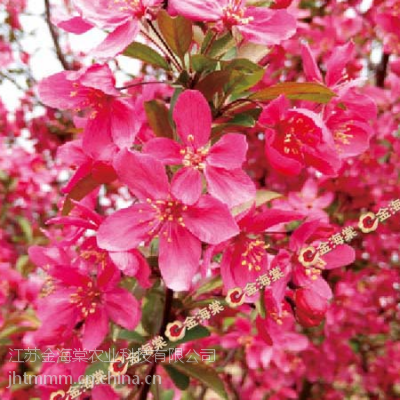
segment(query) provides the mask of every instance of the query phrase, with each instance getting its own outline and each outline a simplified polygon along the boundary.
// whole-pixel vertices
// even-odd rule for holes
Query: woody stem
[[[171,310],[174,292],[168,288],[166,290],[165,302],[163,314],[162,323],[159,332],[160,336],[164,334],[166,327],[168,323]],[[138,398],[140,400],[146,400],[151,387],[151,383],[157,369],[157,364],[155,358],[151,367],[148,374],[152,378],[148,379],[149,378],[145,379],[145,383],[141,392]],[[146,383],[149,381],[150,383]]]
[[[158,31],[151,20],[147,20],[148,23],[150,27],[154,33],[161,42],[169,54],[171,58],[171,60],[174,64],[177,67],[178,71],[182,71],[182,68],[174,54],[164,39]]]

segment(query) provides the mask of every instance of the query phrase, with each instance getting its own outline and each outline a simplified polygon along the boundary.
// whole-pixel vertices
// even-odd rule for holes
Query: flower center
[[[182,154],[183,158],[182,164],[186,167],[191,167],[196,169],[202,172],[205,168],[205,160],[209,150],[205,148],[199,149],[194,149],[187,147],[189,148],[183,149],[179,152]]]
[[[355,136],[349,133],[351,129],[348,125],[350,124],[343,124],[340,128],[335,130],[334,133],[334,138],[336,142],[339,142],[346,145],[350,145],[351,144],[349,138],[353,138]]]
[[[158,200],[154,201],[148,198],[147,201],[156,212],[157,213],[155,221],[150,221],[149,225],[153,227],[147,233],[152,236],[156,234],[158,231],[163,230],[163,235],[168,238],[168,242],[172,242],[172,238],[170,236],[170,229],[163,229],[166,223],[178,223],[180,226],[185,227],[184,219],[182,215],[183,211],[187,210],[187,206],[178,201],[172,200]]]
[[[231,0],[229,4],[225,7],[223,9],[224,16],[223,17],[224,24],[229,27],[237,25],[246,25],[253,21],[254,17],[245,17],[245,8],[242,7],[242,0]]]
[[[145,8],[143,5],[141,0],[113,0],[114,6],[118,8],[118,10],[123,12],[128,11],[132,11],[135,16],[139,18],[144,16],[145,14]]]
[[[102,91],[97,89],[91,88],[82,87],[78,82],[74,82],[73,85],[76,90],[75,90],[70,93],[70,97],[74,97],[78,95],[78,94],[85,97],[75,109],[76,112],[82,111],[83,109],[90,108],[92,109],[90,116],[91,119],[95,118],[100,110],[104,108],[106,103],[107,97]]]
[[[93,285],[90,281],[87,288],[79,287],[77,290],[77,292],[70,295],[70,303],[75,304],[79,308],[81,312],[83,317],[86,318],[89,314],[93,314],[96,310],[97,306],[101,301],[101,294],[98,290],[93,288]]]
[[[247,266],[250,272],[254,269],[256,271],[260,271],[266,255],[264,250],[270,246],[266,245],[264,241],[258,238],[256,239],[252,239],[248,238],[248,240],[245,245],[245,250],[242,254],[241,259],[242,259],[241,264],[243,266]]]
[[[321,133],[316,125],[310,120],[294,112],[287,120],[282,121],[280,128],[281,146],[284,153],[295,158],[301,159],[303,158],[301,148],[304,146],[316,147],[320,143],[321,137]]]
[[[107,258],[107,253],[104,251],[100,251],[92,249],[87,249],[80,252],[80,256],[84,259],[89,261],[95,264],[100,264],[103,270],[104,270],[106,264]]]

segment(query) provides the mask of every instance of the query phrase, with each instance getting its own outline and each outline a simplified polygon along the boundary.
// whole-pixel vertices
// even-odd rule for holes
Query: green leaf
[[[260,296],[259,300],[254,304],[256,304],[256,308],[261,318],[265,318],[266,316],[266,312],[265,297],[264,292],[265,294],[265,290],[264,288],[260,290]]]
[[[192,42],[193,33],[192,26],[192,22],[182,16],[172,17],[164,10],[161,10],[158,15],[157,19],[159,28],[165,40],[172,50],[181,58],[183,57],[188,50]]]
[[[37,330],[37,327],[29,326],[9,326],[0,331],[0,340],[4,340],[2,339],[8,338],[14,335]]]
[[[234,127],[247,128],[254,127],[255,125],[255,121],[256,121],[254,117],[248,114],[242,113],[235,115],[231,120],[225,123],[220,124],[213,127],[212,130],[213,135],[214,135],[223,131],[230,127]],[[234,129],[238,130],[238,128]]]
[[[142,337],[139,333],[135,332],[136,331],[121,330],[118,334],[118,339],[131,341],[142,344],[146,342],[146,339]]]
[[[210,279],[205,283],[198,289],[196,291],[195,296],[197,297],[201,295],[212,291],[222,286],[222,278],[219,276],[217,276]]]
[[[227,52],[229,49],[235,45],[235,41],[233,37],[230,33],[229,33],[216,40],[210,47],[207,53],[207,55],[213,58],[219,57],[220,56]],[[206,45],[204,49],[202,49],[202,53],[204,53],[206,47],[207,47]]]
[[[70,192],[65,199],[62,211],[62,215],[68,215],[70,211],[75,207],[71,200],[79,201],[89,194],[94,190],[101,185],[92,175],[93,174],[89,174],[81,179]]]
[[[255,202],[257,207],[277,198],[282,197],[282,195],[276,192],[271,191],[262,189],[257,191],[256,196],[256,200]],[[235,215],[239,214],[244,211],[249,209],[252,205],[254,201],[250,201],[238,206],[233,209],[233,214]]]
[[[161,395],[161,400],[173,400],[174,396],[174,390],[171,389],[169,390],[164,391]]]
[[[33,237],[32,228],[30,222],[25,218],[21,216],[17,216],[16,219],[20,228],[22,231],[24,235],[27,242],[29,243],[31,242]]]
[[[191,57],[191,61],[192,69],[196,72],[200,72],[198,73],[209,71],[214,71],[218,64],[218,61],[210,58],[201,54],[196,54]]]
[[[149,334],[154,335],[158,333],[160,329],[162,321],[160,317],[163,313],[164,305],[165,301],[164,294],[157,290],[151,290],[149,294],[146,298],[146,302],[143,308],[142,323],[143,327]]]
[[[170,365],[164,364],[163,367],[166,371],[171,379],[174,383],[177,388],[181,390],[186,390],[188,387],[190,383],[190,378],[186,375],[178,371],[177,369]]]
[[[156,136],[161,137],[173,138],[173,131],[169,119],[169,110],[166,106],[165,103],[159,100],[152,100],[144,103],[144,106],[148,121],[149,124]]]
[[[28,265],[30,260],[28,255],[24,254],[26,255],[23,255],[19,256],[16,262],[16,269],[20,274],[25,276],[25,270]]]
[[[231,71],[214,71],[209,74],[196,85],[195,89],[200,91],[205,96],[207,100],[211,100],[214,95],[223,91],[224,87],[229,81],[231,77]]]
[[[327,103],[336,95],[332,90],[325,86],[318,83],[310,82],[303,83],[299,82],[283,82],[271,87],[263,89],[251,95],[249,99],[261,101],[266,101],[271,100],[283,95],[292,100],[306,100],[321,103]]]
[[[197,325],[197,326],[189,330],[186,330],[185,335],[183,338],[175,342],[167,341],[167,348],[173,349],[178,346],[185,343],[196,340],[205,338],[210,336],[210,333],[208,329],[201,325]]]
[[[255,120],[251,115],[243,113],[234,116],[234,118],[229,121],[228,125],[238,126],[249,127],[254,127],[255,125]]]
[[[185,335],[182,339],[172,343],[172,347],[176,347],[176,346],[187,342],[205,338],[206,337],[210,336],[210,333],[208,329],[203,326],[199,325],[189,330],[186,330]]]
[[[140,60],[151,65],[162,68],[166,70],[170,70],[170,67],[166,60],[158,53],[150,47],[138,42],[133,42],[124,51],[123,55]]]
[[[257,84],[263,77],[265,72],[263,68],[247,59],[236,59],[226,64],[224,69],[232,71],[231,80],[230,78],[228,92],[233,93],[240,93],[244,91],[249,89]]]
[[[174,368],[175,368],[182,373],[196,379],[212,390],[224,399],[228,399],[223,382],[219,377],[214,368],[200,362],[196,363],[190,362],[184,362],[188,359],[182,359],[183,363],[174,363]]]

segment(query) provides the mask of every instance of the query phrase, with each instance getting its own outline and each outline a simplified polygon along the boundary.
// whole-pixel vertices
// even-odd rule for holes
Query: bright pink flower
[[[328,284],[322,276],[322,271],[339,268],[351,264],[355,259],[355,252],[353,248],[346,244],[342,244],[336,246],[330,243],[326,238],[330,233],[334,233],[331,227],[318,220],[312,220],[304,223],[292,234],[290,241],[290,249],[296,253],[292,259],[293,270],[292,281],[297,286],[310,288],[326,299],[332,298],[332,292]],[[328,244],[331,249],[328,253],[321,255],[317,264],[311,265],[306,267],[300,262],[299,258],[303,250],[311,246],[317,250],[319,246],[323,242]],[[308,252],[305,252],[302,257],[307,258]],[[313,258],[313,252],[310,248],[310,257]]]
[[[259,119],[259,123],[265,127],[266,155],[272,166],[277,170],[285,174],[292,175],[297,175],[306,167],[313,167],[319,171],[327,175],[335,175],[341,164],[335,150],[333,140],[328,129],[318,115],[311,111],[306,109],[296,108],[290,108],[290,102],[283,96],[281,96],[265,107]]]
[[[227,243],[223,244],[224,250],[221,262],[221,274],[226,289],[237,287],[244,289],[249,282],[255,282],[258,277],[266,273],[269,267],[268,255],[264,238],[266,230],[276,225],[295,220],[301,218],[300,214],[290,211],[284,211],[277,209],[273,209],[258,213],[253,208],[237,217],[237,222],[241,231],[241,233],[233,238]],[[252,297],[253,301],[257,297]]]
[[[334,98],[326,108],[324,114],[324,121],[332,133],[333,139],[339,155],[341,158],[345,158],[358,155],[364,152],[368,149],[370,139],[374,133],[368,121],[375,120],[377,112],[376,105],[373,100],[364,94],[360,94],[354,86],[355,82],[350,80],[346,71],[346,66],[351,60],[353,56],[355,46],[353,42],[350,42],[345,45],[336,47],[326,63],[327,74],[324,80],[311,50],[307,44],[302,44],[302,56],[305,75],[309,81],[314,81],[325,84],[338,94],[337,98]]]
[[[109,160],[115,152],[117,147],[122,148],[132,145],[137,132],[134,110],[128,99],[122,98],[119,91],[115,89],[115,79],[108,66],[96,64],[78,71],[64,71],[44,79],[39,85],[38,91],[41,99],[46,105],[60,109],[70,109],[87,112],[87,119],[82,141],[83,146],[87,154],[98,160],[104,159]]]
[[[90,175],[99,185],[113,182],[117,177],[117,176],[112,165],[112,155],[98,158],[99,154],[95,154],[82,145],[82,139],[72,141],[68,142],[58,148],[57,154],[59,159],[69,166],[76,169],[76,171],[62,190],[63,193],[69,193],[77,184]],[[93,191],[97,188],[93,187]]]
[[[46,343],[54,343],[61,340],[61,337],[72,333],[77,324],[83,324],[82,343],[85,349],[94,350],[100,345],[108,333],[110,320],[126,329],[133,330],[139,322],[141,317],[140,303],[126,290],[118,287],[120,280],[120,272],[111,264],[105,264],[103,269],[98,265],[97,276],[93,278],[93,268],[89,267],[88,263],[78,260],[77,266],[59,264],[48,268],[46,272],[51,276],[52,280],[51,294],[38,301],[38,315],[42,323],[38,336]]]
[[[166,164],[178,164],[184,167],[175,174],[173,184],[173,195],[187,204],[193,204],[200,198],[202,191],[202,185],[201,172],[203,172],[208,184],[208,193],[232,207],[253,199],[255,195],[255,188],[253,182],[241,168],[246,158],[247,147],[246,136],[239,134],[226,134],[218,142],[211,146],[210,139],[212,120],[211,110],[205,98],[200,92],[188,90],[179,97],[174,109],[173,117],[177,127],[177,132],[183,144],[178,143],[168,138],[156,138],[146,143],[144,151],[154,156]]]
[[[177,0],[169,0],[170,10],[196,21],[207,22],[215,22],[221,25],[219,28],[236,29],[242,34],[245,39],[251,42],[263,45],[275,45],[286,39],[290,38],[296,31],[296,19],[285,10],[274,10],[263,7],[247,7],[244,0],[189,0],[185,1]]]
[[[88,237],[80,244],[79,251],[79,256],[94,265],[99,265],[102,269],[106,268],[109,264],[116,267],[127,276],[135,277],[143,288],[147,288],[151,286],[149,279],[151,273],[150,268],[145,258],[138,249],[120,252],[108,252],[98,247],[95,237]],[[63,217],[56,217],[47,221],[47,224],[62,224],[69,227],[74,227],[77,229],[72,233],[72,237],[67,239],[69,245],[76,242],[88,230],[97,231],[104,218],[92,210],[81,203],[74,202],[75,207],[71,215]],[[44,265],[41,261],[43,260],[43,248],[32,246],[29,253],[34,253],[37,264]]]
[[[154,237],[159,236],[159,264],[162,275],[168,287],[178,291],[187,290],[191,287],[191,282],[198,269],[201,252],[201,242],[212,244],[218,244],[237,234],[238,228],[226,205],[207,195],[201,196],[197,203],[190,205],[178,199],[174,195],[176,185],[173,180],[171,188],[164,166],[152,156],[126,150],[122,150],[115,160],[114,166],[121,181],[129,187],[132,192],[141,202],[128,208],[116,212],[106,219],[99,228],[97,239],[100,247],[109,251],[126,251],[136,247],[141,243],[151,241]]]
[[[328,309],[328,303],[327,299],[323,297],[316,292],[311,289],[307,288],[300,288],[295,291],[296,315],[299,321],[303,326],[308,327],[312,327],[317,326],[321,323],[325,316],[325,314]]]
[[[162,0],[101,0],[94,2],[90,0],[73,0],[73,4],[80,14],[82,18],[69,21],[63,26],[66,30],[78,33],[86,31],[87,22],[91,23],[99,27],[112,29],[112,31],[106,38],[91,54],[95,56],[105,58],[113,57],[122,52],[136,37],[140,30],[139,20],[147,16],[151,16],[152,9],[158,7],[162,4]]]
[[[273,204],[278,207],[285,210],[292,210],[302,214],[304,217],[308,217],[312,219],[321,219],[325,222],[329,222],[328,214],[324,210],[334,201],[334,194],[331,192],[326,192],[319,196],[319,188],[316,180],[310,177],[304,184],[300,192],[296,192],[292,191],[288,193],[287,199],[283,199],[279,198],[275,200]]]

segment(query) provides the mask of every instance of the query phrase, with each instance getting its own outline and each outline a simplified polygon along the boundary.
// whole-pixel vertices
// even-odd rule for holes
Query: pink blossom
[[[110,28],[112,31],[100,45],[92,51],[92,54],[98,57],[107,58],[113,57],[122,52],[130,43],[134,41],[140,30],[140,20],[145,17],[151,15],[152,9],[155,9],[161,5],[162,0],[136,0],[132,1],[124,0],[101,0],[95,3],[89,0],[73,0],[73,4],[80,14],[82,18],[71,21],[63,26],[69,31],[73,31],[80,33],[82,27],[88,22],[102,28]]]
[[[228,29],[237,29],[245,39],[251,42],[263,45],[274,45],[293,36],[296,31],[296,19],[285,10],[274,10],[263,7],[247,7],[244,0],[189,0],[183,2],[179,0],[170,0],[169,5],[170,9],[193,20],[198,21],[214,22]]]
[[[311,166],[323,173],[329,175],[335,175],[341,164],[334,147],[334,143],[329,131],[321,119],[318,115],[306,109],[296,108],[297,109],[290,108],[289,102],[283,95],[265,107],[258,121],[264,128],[265,139],[266,145],[265,149],[266,155],[273,168],[285,174],[292,175],[298,175],[303,168]]]
[[[156,138],[146,143],[144,150],[168,165],[184,165],[174,176],[173,187],[173,195],[187,204],[193,204],[199,200],[202,192],[202,186],[201,173],[203,172],[206,179],[209,193],[214,197],[232,207],[253,199],[255,195],[255,185],[242,169],[242,165],[246,158],[247,144],[245,136],[238,134],[228,134],[211,146],[210,139],[212,120],[211,110],[205,98],[200,92],[187,90],[179,97],[174,109],[173,117],[177,127],[177,132],[183,144],[181,144],[167,138]]]
[[[62,109],[72,109],[76,111],[84,111],[88,114],[82,140],[82,144],[87,154],[94,158],[107,160],[113,155],[117,148],[122,148],[132,144],[137,133],[134,110],[128,99],[122,97],[119,91],[115,89],[115,80],[108,66],[95,64],[87,68],[83,68],[78,71],[65,71],[51,76],[40,82],[38,90],[42,101],[49,106]]]
[[[106,219],[99,228],[97,239],[99,247],[109,251],[126,251],[136,247],[142,242],[149,243],[154,237],[159,236],[159,246],[160,250],[159,263],[160,269],[167,286],[175,290],[189,290],[191,282],[198,269],[201,255],[201,242],[212,244],[218,244],[237,234],[238,228],[226,205],[208,195],[201,196],[195,204],[187,204],[174,196],[176,181],[170,185],[164,167],[161,162],[149,155],[123,150],[116,158],[114,166],[121,181],[127,185],[140,202],[130,207],[116,212]],[[181,273],[176,274],[177,267]]]
[[[134,329],[140,321],[141,314],[139,302],[126,290],[119,287],[120,273],[112,264],[99,265],[95,270],[81,259],[73,264],[63,264],[62,260],[54,260],[51,265],[47,264],[46,271],[51,278],[50,294],[38,301],[38,315],[42,323],[42,327],[36,334],[43,344],[55,343],[63,337],[67,340],[76,325],[83,323],[82,336],[83,348],[91,350],[96,349],[102,342],[108,333],[110,320],[126,329]],[[42,256],[39,252],[36,257],[37,261],[41,263]]]

